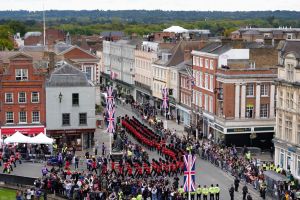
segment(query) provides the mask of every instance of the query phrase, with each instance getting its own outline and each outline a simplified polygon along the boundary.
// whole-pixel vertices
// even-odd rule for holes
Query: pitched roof
[[[201,49],[200,48],[200,52],[210,53],[218,55],[220,55],[229,50],[233,48],[232,47],[230,44],[221,45],[223,44],[219,42],[212,42],[214,43],[210,43]]]
[[[9,63],[9,58],[21,52],[18,51],[0,51],[0,60],[4,61],[2,62],[5,63]],[[34,62],[36,61],[40,61],[44,60],[44,52],[26,52],[24,53],[32,57]]]
[[[84,87],[91,86],[86,76],[86,74],[77,68],[68,63],[65,62],[62,66],[56,69],[52,72],[48,81],[47,82],[47,87]]]
[[[282,54],[293,53],[296,57],[297,58],[299,59],[300,57],[300,40],[286,40],[286,41],[282,49],[281,50]]]
[[[198,49],[200,44],[199,41],[183,41],[183,40],[179,42],[178,45],[173,48],[172,47],[171,53],[172,51],[172,55],[171,57],[165,65],[168,66],[175,66],[184,61],[184,58],[185,50],[193,50]]]

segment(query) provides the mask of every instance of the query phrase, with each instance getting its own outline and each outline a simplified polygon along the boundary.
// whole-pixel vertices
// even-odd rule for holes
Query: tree
[[[22,37],[26,32],[26,27],[23,22],[17,21],[12,21],[14,20],[8,22],[9,29],[10,28],[13,32],[13,34],[20,33]]]

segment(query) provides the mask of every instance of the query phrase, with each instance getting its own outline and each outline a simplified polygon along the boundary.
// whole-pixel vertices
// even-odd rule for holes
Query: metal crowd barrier
[[[0,182],[3,182],[8,184],[17,185],[28,185],[33,186],[34,184],[35,178],[19,176],[15,175],[4,174],[0,174]]]

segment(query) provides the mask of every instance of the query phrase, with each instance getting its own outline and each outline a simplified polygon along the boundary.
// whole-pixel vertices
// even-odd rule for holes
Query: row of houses
[[[1,118],[0,123],[1,137],[2,139],[18,131],[24,134],[31,135],[35,135],[41,132],[45,133],[56,139],[57,144],[61,144],[65,143],[76,147],[79,149],[90,147],[93,140],[96,125],[95,108],[95,104],[100,104],[100,97],[96,98],[99,91],[95,85],[98,76],[96,70],[99,60],[96,56],[76,46],[59,43],[54,51],[46,51],[37,46],[25,46],[19,51],[0,51],[0,103],[1,101],[0,114]]]

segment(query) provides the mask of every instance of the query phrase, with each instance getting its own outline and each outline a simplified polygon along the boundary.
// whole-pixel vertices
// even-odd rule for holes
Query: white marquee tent
[[[6,144],[11,143],[30,143],[31,138],[27,136],[26,136],[21,133],[17,131],[17,132],[12,135],[4,140],[5,145]]]
[[[36,136],[32,138],[30,138],[30,143],[35,144],[53,144],[54,140],[53,139],[46,136],[45,134],[41,132],[42,133],[40,133]]]
[[[188,30],[183,28],[184,27],[176,26],[172,26],[168,28],[163,30],[163,32],[169,32],[180,33],[184,33],[188,32]]]

